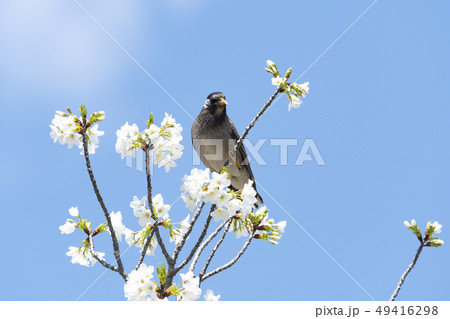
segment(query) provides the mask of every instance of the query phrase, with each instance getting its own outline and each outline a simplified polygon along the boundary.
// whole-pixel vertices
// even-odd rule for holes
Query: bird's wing
[[[254,176],[249,163],[249,159],[247,157],[246,151],[244,146],[242,142],[236,153],[236,159],[238,166],[242,169],[246,168],[248,172],[249,178],[254,181]],[[236,142],[239,140],[240,136],[233,122],[229,119],[230,126],[230,131],[229,133],[232,139],[236,140]],[[233,146],[234,147],[235,143]]]

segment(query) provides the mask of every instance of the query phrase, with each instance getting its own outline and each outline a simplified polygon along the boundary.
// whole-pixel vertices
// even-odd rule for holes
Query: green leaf
[[[86,117],[87,113],[87,111],[85,105],[82,103],[81,102],[80,109],[80,113],[82,117]]]
[[[290,77],[292,72],[292,68],[289,68],[285,74],[284,79],[285,82],[287,82]]]
[[[64,117],[68,117],[70,115],[66,113],[61,111],[56,111],[56,115],[57,114],[60,116]]]
[[[168,273],[165,267],[165,264],[161,262],[160,267],[157,268],[157,274],[160,281],[161,285],[164,285],[166,281],[167,273]]]
[[[91,125],[97,122],[103,121],[105,118],[105,112],[103,111],[98,111],[100,112],[95,112],[91,114],[89,121],[89,122]]]
[[[226,166],[224,166],[221,171],[220,174],[227,173],[227,179],[230,179],[230,169],[228,165]]]
[[[146,121],[147,127],[148,125],[148,129],[153,123],[154,125],[154,120],[153,113],[150,113],[149,119],[150,120]]]
[[[171,295],[178,296],[179,296],[181,292],[179,288],[179,287],[181,284],[177,286],[178,285],[172,284],[171,287],[170,287],[165,291]]]
[[[94,233],[101,233],[105,232],[108,225],[106,221],[105,223],[102,224],[97,227],[94,231]]]

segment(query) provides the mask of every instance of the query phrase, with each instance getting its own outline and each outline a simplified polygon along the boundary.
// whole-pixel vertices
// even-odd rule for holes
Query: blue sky
[[[261,192],[273,218],[289,222],[278,247],[256,240],[238,263],[230,269],[206,281],[202,286],[221,294],[223,300],[370,300],[369,296],[284,212],[277,202],[304,227],[353,278],[377,300],[388,300],[419,244],[402,223],[414,217],[421,226],[434,219],[445,225],[439,237],[448,243],[441,248],[426,248],[399,294],[398,300],[447,300],[450,281],[448,240],[449,215],[450,111],[448,107],[450,30],[448,1],[379,1],[299,80],[310,82],[310,92],[300,109],[288,112],[286,96],[277,101],[247,136],[253,144],[260,138],[296,138],[300,145],[290,147],[287,166],[279,166],[280,149],[266,142],[260,150],[268,165],[253,165],[254,175],[268,193]],[[60,235],[58,227],[66,221],[69,207],[78,205],[81,215],[96,224],[104,222],[78,151],[57,145],[49,138],[49,124],[56,110],[76,109],[83,101],[90,112],[104,110],[107,118],[99,127],[106,132],[91,162],[108,209],[122,212],[127,227],[139,229],[128,202],[146,194],[144,173],[128,167],[114,149],[116,130],[127,121],[143,125],[151,111],[159,123],[167,111],[183,126],[185,153],[171,172],[155,171],[153,187],[169,204],[178,198],[182,177],[192,169],[191,120],[73,1],[0,1],[0,128],[4,143],[0,158],[0,194],[2,258],[0,264],[0,300],[76,300],[105,270],[99,265],[89,268],[71,264],[65,252],[82,241],[83,234]],[[199,112],[209,92],[225,91],[229,103],[228,112],[241,133],[275,89],[264,69],[267,58],[275,61],[281,70],[293,67],[293,78],[299,77],[374,1],[257,1],[82,1],[78,1],[194,118]],[[123,280],[118,274],[107,272],[82,296],[81,300],[123,300]],[[312,162],[294,166],[301,145],[306,138],[313,138],[325,161],[325,167]],[[214,264],[218,266],[230,259],[244,242],[230,236]],[[139,250],[132,248],[122,257],[129,272],[137,261]],[[180,200],[171,209],[171,218],[182,220],[187,212]],[[111,246],[105,236],[97,240],[96,248],[112,258]],[[156,266],[162,259],[158,255],[145,261]]]

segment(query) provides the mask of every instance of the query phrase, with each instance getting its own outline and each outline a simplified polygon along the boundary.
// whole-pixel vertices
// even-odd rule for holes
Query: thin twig
[[[112,241],[114,254],[118,267],[118,271],[121,276],[126,280],[127,276],[124,270],[123,266],[120,255],[121,256],[117,239],[111,220],[110,215],[105,205],[97,185],[90,162],[88,150],[88,139],[86,135],[85,128],[81,129],[83,145],[84,155],[87,169],[90,179],[92,185],[96,196],[99,203],[106,218]]]
[[[153,208],[152,197],[151,174],[150,173],[150,162],[149,147],[145,146],[146,162],[146,166],[147,188],[147,193],[148,191],[147,197],[148,203],[152,218],[155,220],[154,227],[154,231],[156,238],[164,256],[165,256],[166,260],[169,265],[173,265],[173,260],[167,251],[159,231],[158,219],[155,213]]]
[[[234,218],[234,216],[230,216],[227,220],[223,221],[213,233],[202,243],[198,249],[192,262],[188,270],[193,272],[196,264],[201,254],[204,249],[226,225]]]
[[[178,244],[176,244],[173,255],[174,265],[169,265],[168,274],[166,280],[167,286],[171,285],[174,277],[177,273],[179,271],[190,261],[183,263],[175,270],[175,264],[178,257],[182,249],[198,218],[206,202],[202,201],[197,208],[196,212],[195,212],[193,217],[190,222],[190,225],[186,232],[184,233],[182,238]],[[211,219],[210,215],[206,222],[204,230],[205,235]],[[201,235],[198,241],[200,243],[203,238]]]
[[[230,219],[227,225],[226,225],[223,233],[221,237],[217,243],[216,244],[206,262],[204,267],[200,273],[198,278],[202,278],[206,271],[215,253],[222,243],[226,235],[227,234],[232,223],[232,222]]]
[[[250,244],[253,238],[254,233],[250,233],[248,238],[244,245],[238,253],[231,261],[224,265],[208,273],[201,278],[200,279],[201,282],[212,276],[213,276],[219,273],[224,270],[228,269],[229,268],[238,261]]]
[[[394,301],[398,294],[404,281],[409,273],[414,267],[420,255],[425,244],[425,241],[422,241],[418,249],[414,258],[409,266],[406,270],[401,277],[399,282],[396,288],[389,301]]]
[[[95,253],[93,238],[92,233],[90,233],[88,237],[89,242],[90,246],[89,248],[90,252],[94,259],[96,259],[100,264],[106,268],[119,273],[120,275],[120,272],[118,268],[114,266],[109,264],[104,260],[99,257],[98,256],[96,252]],[[126,280],[128,279],[124,278],[126,282]]]
[[[135,270],[138,270],[140,267],[145,257],[147,250],[152,239],[155,231],[155,227],[154,226],[144,245],[140,258],[136,267]]]
[[[175,273],[182,269],[192,258],[203,240],[206,235],[210,222],[212,218],[211,214],[215,209],[216,205],[212,205],[211,209],[206,221],[202,232],[200,236],[195,245],[191,251],[188,257],[175,269]]]
[[[236,143],[236,144],[234,148],[235,153],[237,150],[243,142],[243,141],[248,134],[251,128],[255,125],[257,121],[264,113],[269,107],[272,103],[275,98],[281,91],[280,89],[277,89],[272,95],[266,103],[255,117],[246,128],[244,132]]]
[[[198,206],[196,212],[195,212],[193,217],[190,222],[190,225],[186,231],[183,235],[181,239],[177,244],[175,247],[173,255],[173,259],[176,263],[177,258],[193,228],[195,223],[199,216],[206,202],[202,201]]]

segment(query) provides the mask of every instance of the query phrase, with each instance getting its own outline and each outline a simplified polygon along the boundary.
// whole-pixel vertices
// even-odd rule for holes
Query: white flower
[[[275,67],[275,63],[273,61],[269,60],[267,60],[266,63],[268,68],[270,68]]]
[[[220,207],[221,206],[228,207],[229,205],[229,203],[232,197],[232,195],[226,191],[219,191],[218,194],[214,203],[215,204]]]
[[[52,121],[50,137],[54,140],[55,144],[58,141],[61,145],[68,144],[69,150],[74,144],[81,150],[81,154],[85,153],[82,141],[82,136],[77,130],[78,126],[76,122],[76,117],[72,114],[67,114],[63,112],[58,112],[57,113]],[[98,125],[96,124],[86,130],[87,141],[88,145],[88,150],[89,154],[94,154],[99,142],[98,137],[104,135],[104,132],[98,130]]]
[[[191,271],[185,274],[180,274],[180,275],[182,279],[182,284],[184,289],[182,290],[180,295],[177,300],[187,301],[191,301],[199,299],[201,295],[201,290],[199,286],[199,277],[194,277],[193,271],[192,273]]]
[[[146,139],[146,141],[153,143],[159,138],[159,131],[160,131],[159,127],[153,124],[151,124],[149,128],[145,129],[144,132]]]
[[[118,213],[111,212],[110,216],[112,225],[117,238],[120,242],[122,240],[122,236],[125,230],[125,227],[122,222],[122,216],[120,211],[116,212]]]
[[[282,82],[283,84],[283,79],[279,76],[275,77],[274,77],[270,80],[272,81],[272,85],[274,85],[278,87],[279,87]]]
[[[208,169],[202,170],[195,168],[191,170],[191,175],[185,175],[182,180],[183,184],[180,189],[183,191],[182,198],[186,205],[186,207],[193,211],[197,204],[200,200],[202,196],[202,186],[206,183],[210,183],[210,170]]]
[[[66,254],[67,256],[71,256],[72,257],[71,262],[74,264],[78,263],[78,264],[89,267],[89,266],[93,266],[95,264],[96,260],[92,255],[88,248],[84,246],[79,247],[75,247],[71,246]],[[106,254],[102,252],[96,252],[97,256],[101,259],[103,260],[103,256]]]
[[[165,113],[165,117],[161,123],[162,124],[156,138],[156,133],[153,133],[153,138],[152,143],[154,148],[152,152],[154,160],[153,163],[160,168],[164,166],[166,172],[169,172],[171,168],[176,166],[175,160],[179,159],[182,155],[184,147],[180,143],[182,140],[182,126],[175,121],[169,113]],[[151,129],[156,130],[156,127],[151,127]]]
[[[275,227],[282,233],[284,233],[284,232],[286,225],[286,221],[282,221],[280,222],[279,222],[273,225]]]
[[[126,298],[130,301],[157,300],[156,291],[156,283],[152,280],[153,276],[154,268],[155,267],[142,264],[138,270],[134,270],[128,275],[128,279],[124,286],[124,293]]]
[[[130,202],[130,207],[134,209],[132,210],[135,211],[140,210],[143,206],[145,209],[146,200],[147,202],[147,198],[148,197],[144,196],[139,200],[137,196],[134,196],[132,202]]]
[[[149,224],[154,224],[155,222],[155,220],[151,217],[152,215],[150,209],[143,207],[143,208],[139,210],[134,212],[134,215],[139,218],[138,223],[141,227],[144,227]]]
[[[78,207],[71,207],[69,210],[69,214],[74,217],[79,217],[79,214]]]
[[[89,154],[93,154],[95,153],[95,149],[99,147],[99,141],[98,137],[104,135],[104,131],[99,131],[98,128],[98,124],[96,124],[89,128],[88,127],[86,134],[88,138],[88,152]],[[84,153],[83,145],[79,145],[79,147],[82,151],[81,152],[82,156]]]
[[[434,238],[430,240],[430,246],[433,247],[438,247],[443,245],[444,243],[444,241],[436,238]]]
[[[301,91],[305,93],[309,93],[309,82],[305,82],[302,84],[297,84],[297,86]]]
[[[180,274],[182,281],[183,286],[188,286],[194,283],[196,283],[195,280],[195,276],[193,272],[191,271],[188,272],[184,274],[180,273]],[[198,277],[197,280],[198,282]]]
[[[221,192],[218,187],[214,186],[211,182],[204,191],[203,189],[202,194],[204,198],[205,203],[206,202],[216,203],[218,200],[219,195]]]
[[[184,234],[191,225],[190,220],[190,214],[188,214],[184,220],[180,222],[181,230]]]
[[[81,137],[81,136],[79,133],[75,132],[71,131],[73,132],[69,132],[65,133],[64,138],[64,143],[66,143],[68,144],[68,148],[70,149],[75,145],[78,147],[82,146]]]
[[[222,295],[214,295],[214,294],[213,290],[207,288],[206,293],[203,297],[205,301],[218,301],[221,296]]]
[[[247,230],[242,224],[239,220],[233,220],[232,223],[232,228],[231,226],[229,232],[234,231],[235,234],[237,239],[243,236],[245,237],[248,236],[248,232]]]
[[[246,237],[248,236],[248,232],[246,228],[243,227],[233,228],[236,238],[239,239],[241,237]]]
[[[214,221],[217,222],[221,220],[226,220],[235,213],[233,212],[231,212],[226,209],[220,208],[222,207],[217,207],[211,214],[212,217],[214,217]]]
[[[152,224],[156,221],[152,218],[152,215],[150,209],[146,208],[145,204],[146,204],[147,199],[146,195],[139,200],[137,196],[134,196],[132,202],[130,202],[130,207],[133,208],[133,212],[135,216],[139,218],[138,222],[141,227],[145,227],[148,223]]]
[[[234,213],[240,210],[241,202],[241,201],[235,198],[236,199],[231,199],[226,207],[229,211]]]
[[[441,231],[442,225],[440,224],[437,221],[433,223],[429,222],[427,224],[427,230],[430,230],[427,232],[431,235],[432,234],[436,234],[441,233]]]
[[[221,190],[229,186],[231,182],[230,181],[227,177],[227,173],[217,174],[219,173],[213,172],[211,182],[212,186],[217,187]]]
[[[178,300],[185,301],[194,301],[200,298],[201,294],[201,290],[199,286],[196,286],[192,285],[183,289],[181,292]]]
[[[252,185],[253,185],[253,181],[249,180],[244,186],[243,190],[242,188],[241,199],[242,199],[241,210],[243,214],[246,214],[252,211],[253,207],[254,208],[257,201],[256,196],[257,194],[255,190]]]
[[[416,226],[417,226],[416,221],[413,219],[412,218],[411,224],[407,221],[405,219],[404,223],[405,227],[409,228],[407,229],[411,229]]]
[[[76,228],[78,224],[79,223],[74,223],[67,220],[65,224],[60,226],[59,228],[61,232],[61,234],[69,234],[73,232]]]
[[[125,239],[126,242],[129,246],[133,246],[135,243],[135,239],[134,239],[136,232],[134,232],[131,230],[125,227],[124,231]]]
[[[182,221],[179,223],[181,227],[180,230],[181,233],[184,234],[190,226],[191,225],[189,221],[190,219],[190,214],[188,214],[186,218]]]
[[[128,122],[119,129],[116,133],[117,137],[116,148],[116,152],[121,154],[122,159],[123,158],[130,155],[135,158],[136,154],[136,149],[140,147],[142,143],[153,145],[151,153],[153,158],[153,164],[158,166],[158,168],[164,167],[166,172],[170,171],[171,168],[176,166],[175,160],[179,159],[182,155],[182,151],[184,147],[180,144],[182,138],[181,134],[182,128],[180,124],[176,123],[172,116],[165,113],[165,117],[161,123],[161,127],[152,124],[140,134],[137,124],[129,125]]]
[[[94,144],[99,144],[99,140],[98,137],[104,135],[104,131],[99,131],[98,128],[98,124],[96,124],[87,129],[87,134],[89,137],[89,141]]]
[[[143,290],[144,294],[148,296],[150,299],[154,301],[159,299],[156,292],[157,286],[154,281],[146,280],[143,284]]]
[[[139,248],[141,248],[141,253],[143,249],[149,234],[150,234],[151,228],[149,228],[152,224],[149,223],[141,230],[137,232],[133,232],[133,231],[125,227],[124,230],[125,240],[129,246],[135,246]],[[145,255],[154,256],[157,245],[157,242],[154,236],[151,238],[148,248]]]
[[[57,140],[61,145],[68,144],[69,150],[74,145],[78,146],[78,147],[82,146],[81,140],[82,138],[81,134],[73,131],[76,130],[77,126],[75,122],[75,116],[67,113],[67,116],[60,116],[57,112],[50,126],[51,129],[50,136],[56,144]],[[61,115],[65,113],[60,112]]]
[[[295,96],[296,95],[291,95],[290,103],[289,104],[288,108],[289,112],[292,108],[299,108],[302,102],[299,97]]]
[[[115,147],[116,148],[116,152],[121,154],[122,159],[127,156],[131,155],[134,158],[136,154],[135,150],[137,146],[136,143],[138,139],[139,135],[139,127],[135,124],[129,125],[127,121],[116,133],[117,139]]]
[[[164,204],[163,198],[161,194],[158,194],[152,198],[152,202],[155,214],[158,218],[168,218],[169,216],[168,211],[170,210],[171,206],[167,204]]]
[[[199,201],[199,199],[197,198],[192,198],[192,196],[190,195],[182,194],[181,196],[186,205],[186,209],[187,208],[192,212],[196,206]]]

